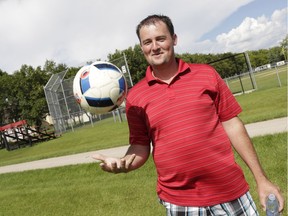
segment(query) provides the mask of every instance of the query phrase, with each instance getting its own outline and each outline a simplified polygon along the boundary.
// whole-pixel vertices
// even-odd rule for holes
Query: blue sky
[[[279,10],[284,8],[287,7],[287,1],[285,0],[256,0],[241,7],[234,13],[228,17],[210,32],[204,35],[203,35],[201,39],[205,39],[214,38],[219,34],[226,32],[240,25],[241,22],[247,17],[259,17],[263,15],[269,17],[267,16],[271,16],[273,12],[277,9]]]
[[[184,0],[96,0],[24,0],[0,0],[0,69],[9,73],[19,70],[24,63],[34,67],[43,66],[46,60],[52,60],[57,63],[63,63],[69,66],[81,66],[86,62],[98,59],[107,60],[107,55],[113,53],[117,50],[124,50],[139,43],[135,32],[136,26],[142,19],[151,14],[165,14],[172,19],[178,38],[178,42],[175,48],[177,53],[208,53],[241,52],[268,48],[279,45],[280,41],[284,39],[287,34],[287,5],[286,0],[205,0],[198,1]]]

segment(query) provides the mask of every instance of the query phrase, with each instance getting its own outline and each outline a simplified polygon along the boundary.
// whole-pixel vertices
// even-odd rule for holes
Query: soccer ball
[[[83,66],[77,73],[74,79],[73,84],[73,92],[77,103],[85,110],[91,113],[96,114],[100,114],[109,112],[119,107],[123,102],[126,96],[127,92],[127,84],[124,76],[118,67],[108,62],[98,61],[89,65]]]

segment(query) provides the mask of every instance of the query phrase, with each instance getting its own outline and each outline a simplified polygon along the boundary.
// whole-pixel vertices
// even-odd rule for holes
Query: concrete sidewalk
[[[94,154],[99,153],[106,155],[117,157],[123,156],[126,152],[128,145],[127,146],[95,151],[83,153],[46,159],[18,164],[9,165],[0,167],[0,174],[2,173],[19,172],[28,170],[43,169],[62,166],[89,163],[96,162],[92,157]],[[288,118],[286,117],[284,118],[280,118],[262,122],[254,123],[245,125],[246,128],[250,137],[260,136],[265,135],[279,133],[287,131],[287,124]]]

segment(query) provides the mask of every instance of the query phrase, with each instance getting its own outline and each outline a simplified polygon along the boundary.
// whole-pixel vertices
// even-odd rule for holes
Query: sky
[[[44,65],[46,60],[52,60],[58,64],[63,63],[70,67],[82,66],[86,62],[98,59],[107,60],[107,55],[112,54],[117,50],[124,50],[134,46],[139,43],[135,32],[137,24],[148,15],[155,14],[163,14],[169,16],[173,22],[178,41],[174,51],[178,53],[205,53],[244,52],[250,50],[267,49],[278,45],[287,36],[287,0],[208,0],[195,1],[187,0],[80,0],[0,0],[0,69],[10,74],[20,69],[23,64],[35,67]]]

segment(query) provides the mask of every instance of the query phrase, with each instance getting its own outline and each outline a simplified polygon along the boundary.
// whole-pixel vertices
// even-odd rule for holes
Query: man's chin
[[[165,60],[161,58],[154,58],[153,60],[152,58],[151,65],[154,66],[160,66],[164,64],[165,62]]]

